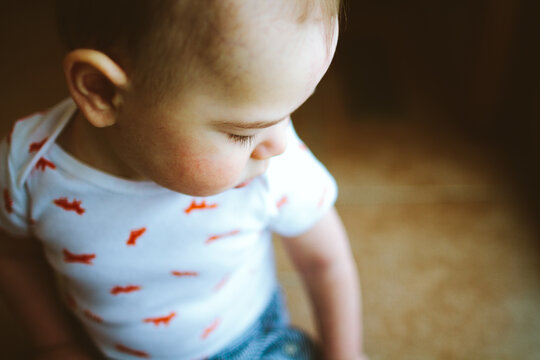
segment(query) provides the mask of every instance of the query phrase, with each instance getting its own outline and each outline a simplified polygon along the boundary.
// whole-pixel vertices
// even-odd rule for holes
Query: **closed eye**
[[[233,134],[228,134],[228,138],[233,142],[248,147],[253,144],[254,136],[244,136]]]

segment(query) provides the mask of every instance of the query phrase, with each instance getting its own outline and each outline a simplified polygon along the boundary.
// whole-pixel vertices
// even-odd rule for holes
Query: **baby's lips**
[[[252,179],[249,179],[241,183],[234,187],[236,189],[244,188],[245,187],[250,184],[253,180],[255,178],[250,178]]]

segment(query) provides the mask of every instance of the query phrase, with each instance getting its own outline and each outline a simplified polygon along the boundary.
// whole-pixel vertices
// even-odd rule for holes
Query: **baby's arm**
[[[11,238],[4,234],[0,233],[0,289],[5,299],[12,308],[28,332],[32,345],[35,350],[34,359],[46,360],[51,359],[59,359],[87,360],[94,359],[84,347],[78,343],[73,327],[64,310],[56,292],[54,280],[52,272],[45,260],[37,241],[23,241]]]
[[[361,303],[360,291],[355,263],[350,249],[346,232],[335,209],[331,209],[328,214],[306,233],[294,238],[284,238],[284,245],[307,287],[315,313],[319,335],[322,342],[324,356],[326,360],[364,359],[362,342]]]

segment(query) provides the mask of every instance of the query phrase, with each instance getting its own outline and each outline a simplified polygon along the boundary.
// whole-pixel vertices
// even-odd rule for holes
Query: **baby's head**
[[[64,69],[71,94],[86,119],[99,129],[110,145],[110,156],[123,165],[122,175],[134,179],[150,179],[172,190],[196,196],[207,196],[221,192],[264,172],[270,158],[285,150],[288,118],[312,93],[326,71],[332,59],[337,39],[337,21],[339,0],[100,0],[58,0],[61,34],[70,50],[64,61]]]

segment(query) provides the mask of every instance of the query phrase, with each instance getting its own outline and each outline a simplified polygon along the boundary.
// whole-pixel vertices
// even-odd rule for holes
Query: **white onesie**
[[[76,112],[75,102],[68,98],[49,111],[16,121],[10,134],[0,145],[0,185],[3,197],[0,215],[0,228],[24,242],[33,237],[42,242],[46,257],[59,279],[59,289],[68,307],[79,319],[97,346],[109,357],[115,359],[198,359],[215,354],[241,335],[263,312],[277,286],[271,239],[272,232],[287,236],[299,235],[316,223],[334,203],[337,191],[334,180],[297,137],[291,125],[289,144],[284,154],[271,159],[267,172],[241,188],[234,188],[214,196],[202,198],[176,193],[151,182],[139,182],[122,179],[89,167],[62,150],[54,141]]]

